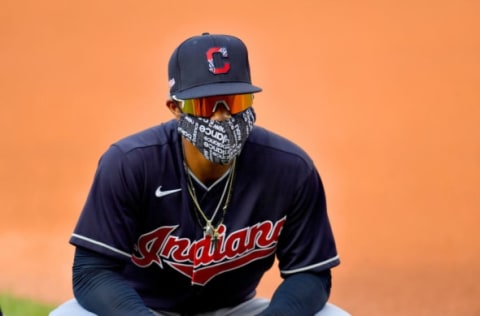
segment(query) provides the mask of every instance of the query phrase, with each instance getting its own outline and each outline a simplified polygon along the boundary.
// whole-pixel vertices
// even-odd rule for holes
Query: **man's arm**
[[[98,315],[113,315],[120,316],[125,315],[148,316],[154,315],[144,304],[141,298],[138,294],[126,281],[119,273],[123,266],[122,263],[81,247],[77,247],[75,252],[73,268],[73,288],[74,294],[79,304],[86,309]]]
[[[298,273],[287,277],[280,285],[275,292],[270,303],[268,308],[259,314],[259,316],[306,315],[313,315],[324,307],[330,295],[331,283],[331,274],[330,269],[317,273]]]

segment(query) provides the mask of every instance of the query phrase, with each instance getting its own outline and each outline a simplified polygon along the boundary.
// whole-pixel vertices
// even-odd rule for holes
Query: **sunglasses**
[[[180,108],[183,113],[204,117],[209,117],[213,115],[217,109],[219,105],[223,105],[231,114],[236,114],[241,112],[253,105],[253,94],[238,94],[236,95],[210,96],[183,100],[172,96],[174,100],[180,103]]]

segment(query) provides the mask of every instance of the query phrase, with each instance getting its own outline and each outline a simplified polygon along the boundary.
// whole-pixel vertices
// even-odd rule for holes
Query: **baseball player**
[[[168,66],[170,97],[166,104],[174,119],[125,138],[115,143],[102,155],[86,203],[69,242],[76,247],[73,268],[73,289],[75,298],[59,306],[50,315],[239,315],[321,315],[326,316],[349,315],[341,309],[328,303],[331,285],[331,268],[340,263],[327,213],[323,185],[313,162],[303,150],[289,140],[255,125],[254,94],[262,90],[252,84],[246,47],[241,40],[233,36],[204,34],[186,40],[173,52]],[[273,266],[276,257],[283,280],[270,300],[256,297],[256,288],[265,272]]]

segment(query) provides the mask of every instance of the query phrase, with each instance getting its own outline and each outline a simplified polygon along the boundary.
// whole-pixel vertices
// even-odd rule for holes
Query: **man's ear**
[[[167,107],[175,117],[175,118],[179,119],[181,115],[181,112],[177,105],[177,104],[174,100],[170,99],[169,98],[166,102],[166,105]]]

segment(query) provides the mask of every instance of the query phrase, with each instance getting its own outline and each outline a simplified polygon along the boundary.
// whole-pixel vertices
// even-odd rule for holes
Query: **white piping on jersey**
[[[110,246],[104,243],[100,242],[97,241],[87,237],[73,233],[72,236],[77,238],[88,242],[108,249],[112,251],[127,257],[130,258],[131,256],[132,255],[125,252]]]
[[[300,272],[304,272],[315,268],[320,266],[325,265],[333,261],[335,261],[339,259],[339,258],[338,254],[337,256],[331,258],[316,264],[311,265],[297,269],[291,270],[281,270],[280,272],[284,274],[291,274]]]
[[[187,167],[188,172],[190,175],[204,190],[209,191],[224,179],[231,171],[231,167],[218,179],[208,187],[194,175],[194,173]]]

